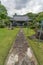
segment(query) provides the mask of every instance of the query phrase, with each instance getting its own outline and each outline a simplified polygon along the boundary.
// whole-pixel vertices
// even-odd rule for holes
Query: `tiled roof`
[[[28,16],[24,15],[17,15],[13,16],[14,17],[10,20],[21,21],[26,21],[30,20]]]

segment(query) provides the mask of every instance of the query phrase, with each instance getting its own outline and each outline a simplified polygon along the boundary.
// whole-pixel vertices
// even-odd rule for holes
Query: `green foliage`
[[[31,21],[37,22],[41,22],[39,21],[43,20],[43,12],[41,12],[37,14],[32,13],[28,13],[25,15],[27,15],[33,20]]]
[[[8,25],[9,21],[9,17],[7,15],[7,11],[5,7],[1,4],[0,5],[0,26],[1,28],[5,27],[5,23],[7,23]]]
[[[30,12],[32,13],[28,13],[25,15],[28,15],[30,19],[34,20],[35,18],[36,16],[37,18],[37,14]]]
[[[36,19],[39,23],[42,19],[43,21],[43,12],[41,12],[37,14],[39,15],[36,17]]]
[[[2,5],[0,3],[0,16],[2,19],[6,17],[7,13],[7,12],[6,8]]]
[[[37,14],[31,13],[27,13],[26,16],[27,14],[29,18],[32,19],[31,23],[31,27],[34,28],[37,26],[38,27],[40,26],[38,25],[41,21],[42,19],[43,21],[43,12],[41,12]]]

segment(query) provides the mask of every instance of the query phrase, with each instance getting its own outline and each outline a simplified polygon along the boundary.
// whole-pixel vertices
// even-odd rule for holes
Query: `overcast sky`
[[[8,14],[8,15],[12,16],[15,12],[16,13],[19,15],[21,14],[22,15],[29,12],[37,13],[43,11],[43,0],[0,0],[5,7],[6,7]]]

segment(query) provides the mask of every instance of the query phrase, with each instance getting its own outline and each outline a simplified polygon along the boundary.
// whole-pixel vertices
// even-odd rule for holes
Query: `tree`
[[[38,27],[39,29],[40,27],[39,23],[43,20],[43,12],[38,13],[36,14],[31,12],[26,14],[31,20],[32,18],[31,25],[32,28]]]
[[[7,15],[7,11],[5,7],[0,3],[0,27],[4,27],[5,26],[5,22],[8,23],[9,19],[9,17]]]
[[[41,22],[39,21],[43,20],[43,12],[38,13],[38,16],[36,18],[37,22]]]
[[[0,17],[3,18],[4,17],[5,18],[7,14],[7,11],[5,7],[1,4],[0,5]]]

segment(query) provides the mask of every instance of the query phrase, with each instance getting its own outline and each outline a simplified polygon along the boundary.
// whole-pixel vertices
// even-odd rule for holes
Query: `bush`
[[[5,26],[5,24],[1,24],[0,22],[0,28],[4,28]]]
[[[0,28],[4,28],[6,26],[2,25],[1,24]]]

